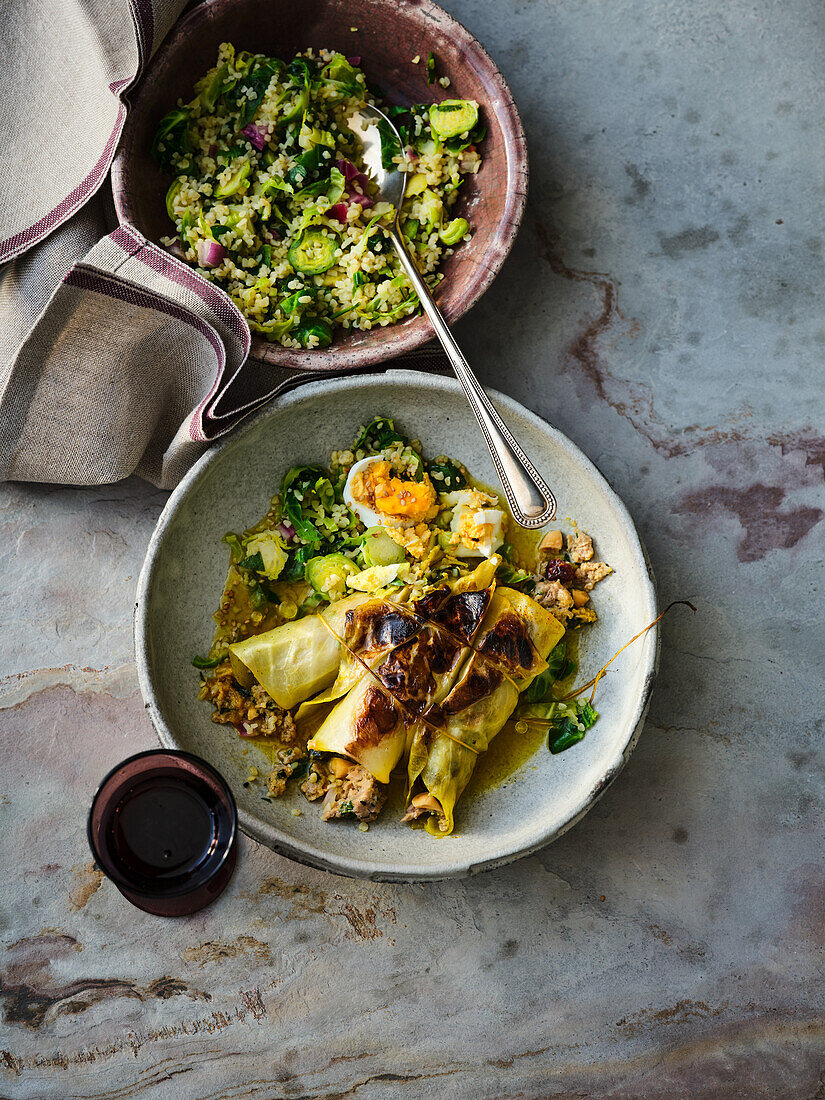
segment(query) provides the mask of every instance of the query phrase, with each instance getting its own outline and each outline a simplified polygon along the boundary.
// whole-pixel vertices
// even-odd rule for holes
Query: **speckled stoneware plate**
[[[476,477],[493,485],[496,477],[483,439],[456,381],[405,371],[309,383],[285,397],[199,461],[170,497],[152,538],[138,585],[135,626],[137,666],[147,710],[164,745],[201,755],[224,774],[237,801],[241,827],[248,835],[291,858],[340,873],[382,880],[412,881],[465,875],[506,863],[553,840],[582,816],[620,771],[638,737],[650,695],[658,652],[655,628],[622,654],[600,685],[597,703],[601,718],[582,743],[555,757],[542,747],[496,787],[473,782],[458,804],[455,835],[441,840],[399,823],[402,805],[390,799],[381,819],[364,834],[352,823],[322,823],[317,804],[308,804],[298,791],[267,803],[257,785],[243,786],[250,763],[270,767],[261,750],[238,739],[231,729],[210,722],[211,707],[196,700],[198,674],[191,664],[192,655],[207,650],[227,567],[224,531],[245,529],[264,513],[287,467],[300,463],[328,463],[330,451],[348,445],[358,427],[374,415],[390,415],[432,455],[447,452],[464,462]],[[570,516],[594,536],[600,558],[612,564],[616,574],[599,584],[594,597],[600,620],[581,634],[580,671],[587,678],[657,615],[654,583],[640,541],[625,507],[592,463],[562,434],[512,400],[493,391],[494,403],[558,496],[561,525]]]

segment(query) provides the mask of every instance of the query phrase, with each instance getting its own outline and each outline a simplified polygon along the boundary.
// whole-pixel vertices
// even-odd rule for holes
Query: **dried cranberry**
[[[575,576],[575,569],[574,565],[561,559],[550,559],[543,565],[543,575],[545,580],[552,581],[558,581],[563,585],[568,586],[572,584]]]

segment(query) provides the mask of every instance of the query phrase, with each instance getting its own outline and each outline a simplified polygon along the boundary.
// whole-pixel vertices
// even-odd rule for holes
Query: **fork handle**
[[[520,526],[531,529],[540,528],[554,518],[557,506],[554,496],[501,419],[468,364],[405,245],[396,223],[388,232],[401,264],[413,287],[449,359],[484,435],[513,517]]]

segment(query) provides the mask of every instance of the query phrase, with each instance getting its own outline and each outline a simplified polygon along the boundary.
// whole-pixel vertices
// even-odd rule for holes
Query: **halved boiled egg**
[[[506,525],[506,516],[503,510],[489,506],[498,502],[488,494],[470,488],[445,495],[442,499],[454,509],[450,525],[455,547],[450,550],[458,558],[484,557],[488,558],[503,545]]]
[[[421,481],[406,480],[395,475],[389,462],[380,456],[371,456],[352,464],[343,491],[343,500],[366,526],[405,527],[433,518],[438,510],[436,493],[426,473]]]

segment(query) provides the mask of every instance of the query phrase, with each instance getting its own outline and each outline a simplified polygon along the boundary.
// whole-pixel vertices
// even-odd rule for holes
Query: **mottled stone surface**
[[[6,485],[1,492],[2,624],[0,803],[0,1095],[12,1097],[634,1097],[822,1096],[825,1089],[823,813],[825,758],[821,742],[823,475],[822,318],[822,6],[811,2],[572,2],[454,0],[447,6],[483,40],[506,72],[525,119],[532,156],[532,193],[524,231],[499,280],[458,332],[483,377],[554,421],[593,457],[627,502],[653,557],[663,599],[690,596],[700,609],[665,621],[661,675],[646,731],[626,771],[581,825],[538,856],[470,881],[407,887],[356,883],[307,870],[246,842],[231,889],[213,908],[184,921],[165,922],[133,911],[88,865],[84,813],[96,781],[118,758],[154,743],[137,690],[131,656],[131,608],[136,575],[164,495],[137,481],[92,491]]]

